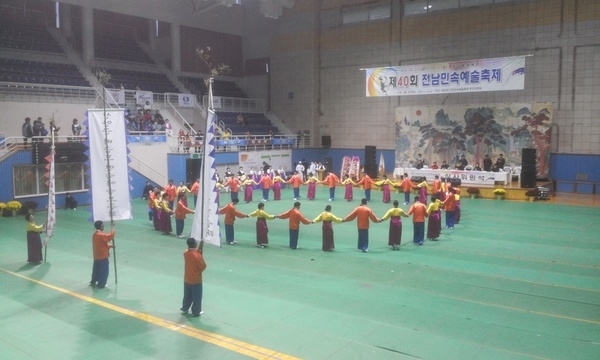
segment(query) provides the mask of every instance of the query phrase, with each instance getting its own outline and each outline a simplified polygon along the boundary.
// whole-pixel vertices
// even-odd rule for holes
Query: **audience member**
[[[489,156],[489,155],[486,154],[483,161],[483,170],[486,171],[492,171],[492,161]]]

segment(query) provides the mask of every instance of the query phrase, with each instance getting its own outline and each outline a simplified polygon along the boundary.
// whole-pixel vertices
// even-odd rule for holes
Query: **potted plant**
[[[539,194],[539,193],[538,189],[531,189],[527,191],[526,191],[525,195],[527,196],[529,201],[531,202],[535,201]]]
[[[466,192],[471,195],[469,196],[473,199],[477,198],[480,193],[480,189],[475,187],[468,187],[466,191],[468,191]]]
[[[0,202],[0,216],[3,216],[5,211],[6,211],[7,206],[6,203]]]
[[[12,215],[12,216],[16,216],[18,210],[21,209],[22,206],[20,202],[14,200],[6,203],[6,209],[11,211]]]
[[[501,200],[502,200],[505,194],[506,194],[506,190],[502,188],[496,188],[498,189],[494,189],[493,192],[496,196],[496,199]]]

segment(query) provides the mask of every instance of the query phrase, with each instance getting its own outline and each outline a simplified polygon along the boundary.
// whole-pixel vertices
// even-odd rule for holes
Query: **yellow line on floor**
[[[73,297],[117,312],[179,333],[220,347],[256,359],[270,359],[293,360],[298,360],[299,358],[268,349],[224,336],[174,322],[169,321],[155,316],[130,310],[122,307],[62,288],[10,271],[0,268],[0,270],[6,273],[32,282]]]

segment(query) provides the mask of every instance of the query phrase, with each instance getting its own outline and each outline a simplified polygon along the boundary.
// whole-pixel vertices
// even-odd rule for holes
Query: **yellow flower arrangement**
[[[1,211],[7,208],[7,205],[4,203],[0,202],[0,211]]]
[[[20,202],[16,201],[10,201],[6,203],[6,209],[9,210],[19,210],[22,206],[22,204]]]
[[[496,195],[502,195],[506,194],[506,190],[502,188],[496,188],[498,189],[494,189],[493,192]]]

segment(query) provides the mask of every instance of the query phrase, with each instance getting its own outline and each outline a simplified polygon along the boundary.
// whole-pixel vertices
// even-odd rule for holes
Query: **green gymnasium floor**
[[[91,269],[91,236],[93,229],[86,206],[74,211],[59,210],[57,231],[48,248],[48,262],[34,267],[26,263],[25,220],[21,217],[0,219],[0,359],[293,359],[600,359],[600,228],[598,207],[579,207],[540,202],[532,203],[464,198],[462,202],[462,220],[453,231],[444,231],[439,242],[427,242],[422,247],[412,246],[412,223],[405,218],[401,251],[390,251],[387,245],[388,222],[371,225],[369,254],[356,252],[356,222],[335,225],[336,252],[321,252],[321,225],[308,225],[300,228],[300,250],[288,249],[287,220],[270,221],[270,248],[256,248],[254,219],[236,220],[236,246],[205,247],[204,301],[202,318],[191,318],[180,315],[184,240],[155,232],[147,218],[145,201],[134,199],[134,220],[116,222],[118,284],[114,284],[113,256],[107,290],[88,287]],[[314,219],[327,204],[327,189],[320,187],[315,201],[302,201],[301,212]],[[265,210],[274,215],[292,207],[291,189],[284,190],[284,201],[268,201]],[[362,192],[357,190],[352,204],[338,199],[331,203],[335,215],[346,216],[359,202]],[[370,205],[379,217],[391,206],[381,203],[381,192],[374,192]],[[256,208],[257,202],[237,206],[246,214]],[[222,205],[229,199],[229,194],[221,194]],[[37,217],[39,222],[46,216],[42,211]],[[189,218],[185,229],[192,228]]]

